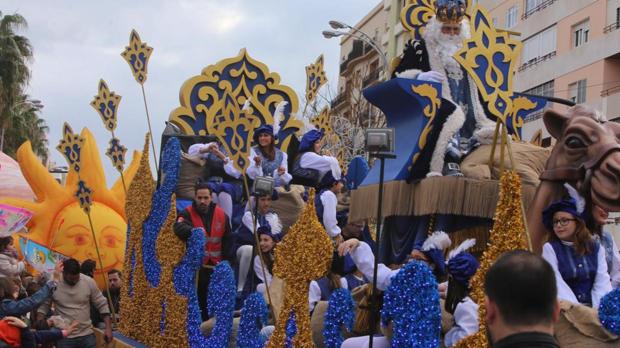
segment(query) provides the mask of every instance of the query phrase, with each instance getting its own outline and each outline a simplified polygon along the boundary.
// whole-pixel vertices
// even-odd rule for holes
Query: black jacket
[[[559,344],[553,336],[545,333],[535,332],[526,332],[511,335],[504,338],[493,344],[491,348],[560,348]]]
[[[185,209],[178,214],[177,221],[174,225],[173,228],[174,233],[181,239],[185,241],[188,239],[191,234],[191,230],[194,228],[189,211]],[[222,240],[222,253],[223,259],[233,263],[234,259],[233,257],[234,237],[231,231],[231,228],[228,216],[226,216],[224,234]],[[210,232],[212,219],[216,204],[211,202],[208,210],[206,214],[200,214],[207,233]],[[198,212],[195,202],[193,202],[192,206]]]

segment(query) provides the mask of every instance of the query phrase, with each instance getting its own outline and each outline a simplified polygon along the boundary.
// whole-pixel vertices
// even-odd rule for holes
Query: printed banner
[[[19,232],[25,226],[32,216],[32,213],[26,209],[20,208],[5,204],[0,204],[0,237],[6,237],[10,236],[15,233]]]
[[[20,235],[19,241],[20,247],[26,262],[36,270],[43,273],[52,273],[55,268],[55,264],[59,261],[69,258],[40,244],[24,237]]]

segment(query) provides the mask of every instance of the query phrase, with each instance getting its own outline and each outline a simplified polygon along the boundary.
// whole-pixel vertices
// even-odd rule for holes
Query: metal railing
[[[331,104],[331,108],[334,108],[345,101],[346,97],[345,93],[339,93],[334,100],[332,100]]]
[[[610,24],[604,27],[603,31],[605,32],[603,33],[608,33],[620,28],[620,21],[616,21],[616,22]]]
[[[605,97],[620,92],[620,85],[618,85],[601,91],[601,97]]]
[[[532,8],[524,12],[524,13],[521,17],[522,21],[526,19],[535,13],[539,11],[543,10],[551,5],[558,0],[545,0],[535,7]]]
[[[360,40],[354,40],[352,49],[347,56],[346,60],[340,64],[340,74],[343,74],[347,68],[349,63],[353,60],[365,55],[372,51],[372,47]]]
[[[553,51],[543,56],[537,57],[526,62],[521,65],[518,69],[519,72],[523,71],[533,66],[555,57],[556,53],[557,52]]]

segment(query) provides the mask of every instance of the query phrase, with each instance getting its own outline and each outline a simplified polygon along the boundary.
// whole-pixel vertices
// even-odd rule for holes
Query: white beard
[[[431,54],[436,55],[440,60],[448,76],[453,79],[460,80],[463,78],[463,72],[459,63],[452,56],[463,47],[463,43],[469,36],[469,25],[464,23],[461,24],[461,30],[459,35],[449,35],[441,32],[442,23],[433,18],[432,18],[426,26],[423,37]]]

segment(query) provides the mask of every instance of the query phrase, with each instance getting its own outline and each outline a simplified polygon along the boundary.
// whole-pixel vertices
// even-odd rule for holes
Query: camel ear
[[[547,130],[555,139],[561,139],[563,130],[565,124],[569,118],[568,116],[555,111],[550,109],[544,112],[543,119],[544,123]]]

